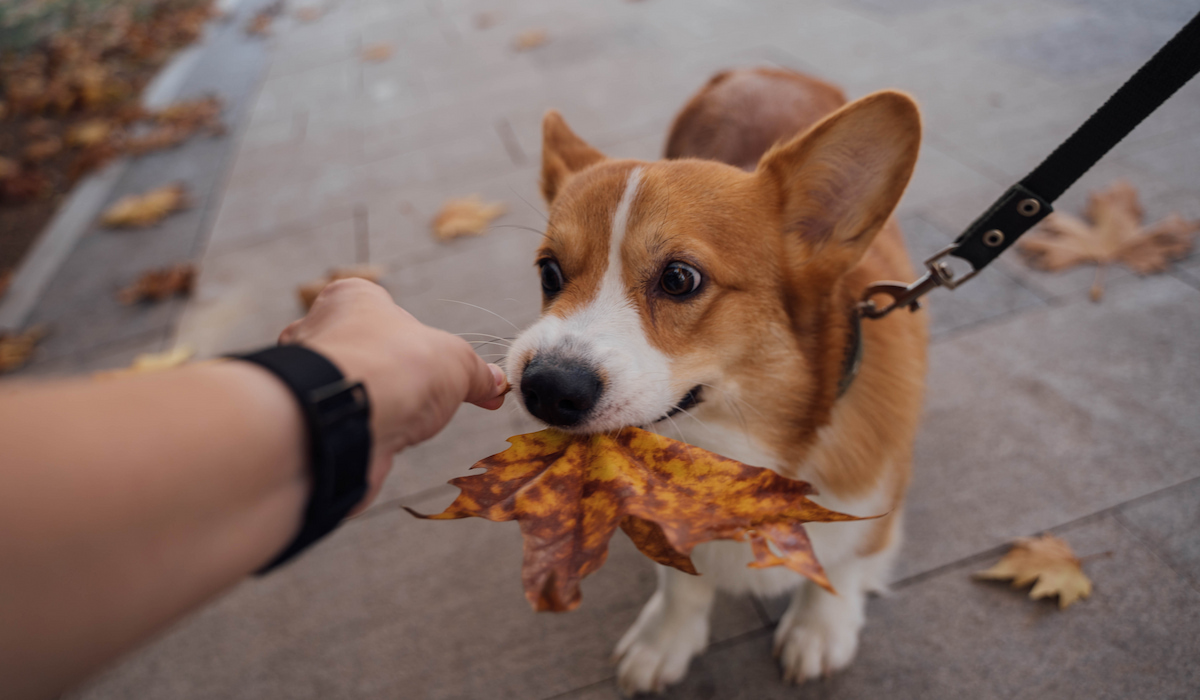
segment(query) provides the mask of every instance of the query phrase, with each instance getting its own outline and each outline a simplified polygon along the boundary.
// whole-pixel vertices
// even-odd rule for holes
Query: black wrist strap
[[[319,353],[299,345],[281,345],[234,358],[256,364],[275,374],[289,389],[298,400],[307,428],[312,479],[311,492],[300,531],[289,545],[257,573],[264,574],[286,562],[336,528],[367,493],[367,476],[371,451],[370,404],[363,384],[347,382],[335,365]]]

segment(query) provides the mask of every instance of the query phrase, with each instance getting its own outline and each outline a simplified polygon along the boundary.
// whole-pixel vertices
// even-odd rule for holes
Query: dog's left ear
[[[541,188],[547,204],[552,204],[562,185],[570,175],[605,159],[604,155],[585,142],[570,129],[557,111],[549,109],[543,118],[543,143]]]
[[[829,116],[798,137],[767,152],[760,161],[756,173],[763,186],[776,190],[788,248],[797,262],[819,259],[823,269],[840,275],[855,266],[898,203],[911,175],[918,155],[921,127],[917,108],[911,97],[896,91],[880,91],[853,102]]]

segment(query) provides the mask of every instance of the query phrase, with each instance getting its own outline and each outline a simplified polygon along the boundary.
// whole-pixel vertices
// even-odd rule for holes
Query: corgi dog
[[[535,261],[544,295],[542,317],[517,337],[508,356],[509,379],[532,416],[564,431],[590,433],[640,425],[737,460],[810,482],[819,490],[815,502],[842,512],[881,519],[807,525],[814,549],[837,593],[831,594],[786,568],[752,569],[749,543],[721,540],[697,546],[691,555],[700,577],[660,566],[657,589],[615,649],[619,687],[626,694],[657,691],[679,681],[708,642],[710,610],[717,590],[763,596],[792,595],[774,635],[785,681],[800,682],[844,668],[856,653],[867,593],[884,590],[900,540],[900,522],[923,392],[928,334],[925,313],[897,312],[882,319],[858,321],[856,306],[867,285],[882,279],[911,279],[914,274],[893,214],[917,160],[921,127],[917,107],[906,94],[883,90],[848,104],[838,88],[789,70],[751,69],[719,72],[682,108],[670,132],[664,161],[611,160],[574,134],[555,110],[544,115],[541,190],[549,206],[548,229]]]

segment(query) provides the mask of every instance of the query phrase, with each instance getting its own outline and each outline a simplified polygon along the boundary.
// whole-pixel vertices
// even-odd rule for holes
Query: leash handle
[[[1012,245],[1017,239],[1049,214],[1056,199],[1155,110],[1200,71],[1200,14],[1197,14],[1073,133],[1019,183],[1010,188],[977,219],[949,246],[925,261],[927,273],[911,285],[893,282],[879,282],[868,287],[860,304],[861,314],[869,318],[879,318],[902,306],[916,311],[920,297],[937,286],[954,288],[971,278]],[[972,270],[956,280],[953,270],[941,258],[953,256],[969,262]],[[884,307],[877,307],[871,298],[878,295],[888,295],[892,301]]]

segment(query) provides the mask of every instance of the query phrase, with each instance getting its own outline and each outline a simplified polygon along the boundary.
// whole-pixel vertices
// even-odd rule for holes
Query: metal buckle
[[[858,307],[860,314],[868,318],[875,319],[881,318],[898,308],[906,307],[915,312],[920,308],[919,299],[933,289],[939,287],[954,289],[977,274],[978,270],[973,268],[966,274],[956,279],[956,274],[949,264],[940,260],[958,248],[956,244],[951,244],[936,253],[924,262],[927,271],[921,278],[909,285],[899,282],[883,281],[872,284],[866,289]],[[891,297],[892,302],[881,308],[876,305],[872,297],[881,294]]]

